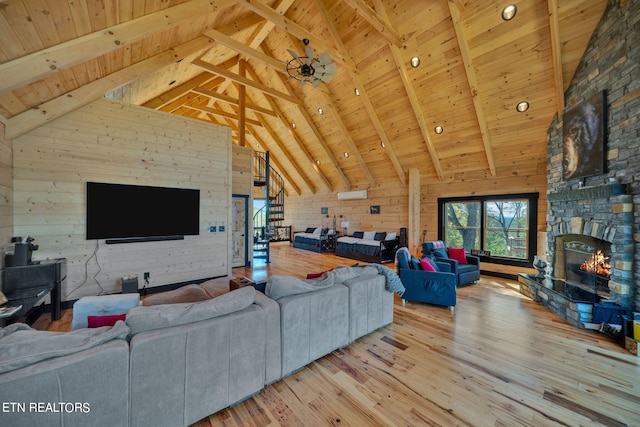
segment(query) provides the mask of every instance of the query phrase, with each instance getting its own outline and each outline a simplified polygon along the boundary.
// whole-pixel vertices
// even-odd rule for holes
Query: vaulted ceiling
[[[604,0],[149,0],[0,0],[0,120],[4,122],[8,140],[103,96],[146,107],[231,127],[235,143],[270,152],[275,166],[284,177],[289,194],[308,194],[380,187],[392,183],[404,185],[410,168],[417,168],[424,181],[442,182],[532,172],[546,162],[547,127],[564,106],[564,93],[606,5]],[[332,81],[316,88],[289,78],[285,70],[291,50],[303,56],[305,37],[317,55],[326,51],[339,69]],[[502,20],[501,11],[510,2],[517,6],[517,13],[511,21]],[[522,101],[529,102],[529,110],[519,113],[515,106]],[[413,69],[409,59],[418,56],[421,64]]]

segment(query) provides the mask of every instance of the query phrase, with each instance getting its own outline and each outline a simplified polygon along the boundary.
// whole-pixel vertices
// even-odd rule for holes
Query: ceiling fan
[[[326,52],[316,58],[314,50],[308,46],[309,40],[305,38],[303,42],[305,46],[305,56],[299,56],[291,50],[287,49],[293,58],[287,64],[286,69],[291,78],[301,81],[299,88],[304,86],[306,82],[311,82],[314,88],[317,88],[321,82],[330,83],[337,70],[337,65],[334,63]]]

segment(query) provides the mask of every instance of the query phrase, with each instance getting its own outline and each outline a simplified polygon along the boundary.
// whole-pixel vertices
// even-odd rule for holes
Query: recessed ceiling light
[[[385,142],[383,141],[381,141],[380,144],[382,148],[385,148]]]
[[[508,21],[514,18],[516,14],[517,10],[517,6],[514,4],[508,4],[502,11],[502,19],[506,21]]]
[[[316,165],[320,165],[321,163],[321,161],[320,160],[316,160],[315,164],[316,162]]]
[[[295,123],[292,123],[291,126],[293,129],[297,129],[295,128],[297,127]]]
[[[420,64],[420,58],[417,56],[415,56],[411,58],[410,63],[413,68],[417,68]]]
[[[443,132],[443,127],[438,125],[434,128],[434,132],[437,134],[442,134]]]
[[[516,110],[519,112],[524,112],[528,110],[530,105],[529,104],[527,101],[523,101],[519,103],[518,103],[516,107]]]
[[[349,157],[349,153],[348,152],[344,152],[343,154],[345,158],[348,158]]]
[[[354,92],[356,96],[360,96],[360,93],[358,88],[354,88]]]
[[[323,109],[322,108],[318,108],[318,110],[317,110],[319,115],[323,115],[324,113]]]

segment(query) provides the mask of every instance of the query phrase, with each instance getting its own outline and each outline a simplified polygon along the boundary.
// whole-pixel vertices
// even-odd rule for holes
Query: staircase
[[[254,214],[253,221],[254,226],[253,241],[253,259],[264,259],[268,264],[270,261],[270,251],[269,244],[274,239],[276,229],[282,226],[284,219],[284,181],[280,174],[275,171],[270,165],[269,158],[269,152],[255,152],[254,157],[254,187],[260,187],[265,195],[265,205]]]

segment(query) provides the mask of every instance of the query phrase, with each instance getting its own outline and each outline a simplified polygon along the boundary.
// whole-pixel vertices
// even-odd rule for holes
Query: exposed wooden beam
[[[190,103],[185,104],[186,107],[219,116],[238,121],[240,121],[240,118],[238,114],[230,113],[225,111],[212,108],[205,105],[201,105],[193,102],[188,102]],[[262,126],[262,122],[253,119],[245,118],[246,122],[256,126]]]
[[[0,94],[21,87],[72,66],[114,51],[130,44],[166,30],[172,27],[193,19],[200,19],[204,15],[216,12],[232,3],[232,0],[222,0],[214,2],[207,0],[191,0],[102,30],[61,43],[5,63],[0,64]]]
[[[249,58],[251,58],[265,64],[276,71],[286,74],[286,64],[273,58],[238,41],[215,30],[208,30],[202,34],[209,37],[213,40]]]
[[[192,90],[193,92],[213,99],[219,101],[233,105],[238,106],[240,100],[208,89],[197,87]],[[272,116],[277,116],[275,112],[271,110],[246,102],[246,108],[253,111]]]
[[[204,72],[179,85],[144,103],[143,106],[150,108],[159,109],[166,111],[162,107],[172,103],[189,92],[191,90],[196,87],[217,85],[225,80],[220,77],[207,72]],[[230,68],[234,66],[238,63],[238,57],[236,56],[218,65],[224,68]]]
[[[352,8],[366,21],[378,31],[378,33],[388,40],[393,45],[397,47],[402,47],[403,43],[403,38],[390,24],[384,17],[382,17],[367,4],[362,0],[343,0]]]
[[[317,50],[322,50],[328,53],[333,60],[339,62],[353,71],[356,71],[356,65],[350,58],[346,57],[336,50],[329,46],[319,37],[317,37],[299,25],[275,11],[264,3],[258,0],[236,0],[238,4],[241,4],[260,16],[276,25],[285,31],[301,40],[305,38],[310,40],[312,47]]]
[[[332,116],[337,127],[343,135],[346,148],[350,155],[354,156],[357,162],[360,166],[371,187],[375,186],[375,181],[364,159],[358,149],[340,115],[337,107],[330,96],[323,92],[317,92],[320,93],[324,103],[328,106],[328,109]]]
[[[551,44],[553,67],[555,88],[556,92],[557,110],[558,118],[562,117],[563,111],[565,106],[564,93],[564,86],[562,65],[561,48],[559,29],[558,5],[557,0],[548,0],[549,19],[550,25]]]
[[[238,89],[239,94],[238,113],[238,128],[239,126],[238,144],[243,147],[246,145],[245,139],[246,137],[246,124],[248,119],[246,117],[246,85],[240,85]],[[247,64],[245,59],[239,60],[239,75],[242,77],[246,77],[246,68]]]
[[[287,122],[286,117],[275,101],[267,97],[266,97],[272,110],[277,114],[282,121],[283,125],[287,128],[290,135],[297,143],[309,163],[326,186],[330,191],[334,191],[330,182],[322,172],[307,149],[304,143],[297,134],[293,132]],[[248,69],[253,79],[259,82],[259,77],[255,71],[249,67]]]
[[[219,77],[206,72],[204,72],[196,76],[184,83],[172,88],[158,96],[142,104],[145,107],[155,109],[159,109],[185,94],[187,92],[192,88],[199,86]]]
[[[464,29],[462,25],[460,12],[457,5],[453,2],[449,0],[448,4],[453,25],[463,61],[464,66],[476,114],[480,129],[489,168],[491,175],[495,176],[496,172],[495,159],[494,160],[493,150],[486,118],[482,104],[482,99],[479,93],[479,86],[472,62],[468,44],[467,45]]]
[[[433,142],[431,136],[427,123],[421,108],[418,96],[412,84],[407,71],[404,59],[400,50],[390,46],[396,67],[401,78],[407,95],[412,107],[413,113],[418,123],[433,165],[434,169],[439,180],[442,180],[444,174],[440,160],[437,151]]]
[[[6,139],[12,139],[93,101],[100,98],[109,91],[154,72],[160,68],[168,66],[185,57],[204,50],[211,46],[212,41],[205,37],[199,37],[188,42],[173,48],[92,82],[42,104],[38,107],[30,109],[7,120],[7,126],[5,130]]]
[[[421,248],[420,234],[421,218],[421,188],[420,173],[417,168],[410,168],[409,171],[408,207],[408,239],[410,252],[416,256],[420,256]]]
[[[402,184],[406,184],[406,180],[405,173],[394,151],[390,140],[376,112],[372,102],[364,85],[358,74],[348,70],[354,84],[360,90],[360,99],[365,107],[365,109],[381,140],[384,144],[385,150]],[[345,57],[347,50],[343,43],[339,33],[327,9],[322,0],[318,0],[318,5],[338,47],[341,52],[345,52]]]
[[[191,63],[208,71],[249,87],[251,87],[264,93],[296,104],[301,104],[301,101],[297,98],[291,96],[269,87],[263,84],[255,82],[247,78],[234,73],[230,71],[206,62],[200,59],[196,59]]]

